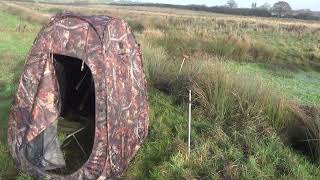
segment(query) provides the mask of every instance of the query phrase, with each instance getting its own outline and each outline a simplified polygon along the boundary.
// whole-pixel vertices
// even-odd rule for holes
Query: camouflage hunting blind
[[[35,177],[45,179],[102,179],[119,178],[130,162],[147,136],[148,128],[148,107],[146,85],[140,49],[130,29],[123,20],[105,16],[80,16],[69,13],[63,13],[52,18],[48,24],[44,26],[36,38],[27,58],[23,73],[21,77],[9,119],[8,138],[9,149],[17,167]]]

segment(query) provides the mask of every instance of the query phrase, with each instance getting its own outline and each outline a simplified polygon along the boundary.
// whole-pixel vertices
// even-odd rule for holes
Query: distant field
[[[40,5],[36,6],[29,3],[24,3],[23,5],[41,13],[49,14],[53,14],[57,12],[70,11],[87,14],[98,14],[111,15],[125,19],[132,23],[136,22],[152,29],[157,29],[170,33],[174,31],[183,33],[187,37],[197,39],[200,41],[211,39],[232,34],[236,36],[240,42],[239,46],[248,46],[248,44],[252,44],[258,49],[264,50],[264,53],[270,53],[271,57],[254,57],[253,61],[261,61],[283,66],[297,66],[307,68],[320,69],[320,51],[318,43],[320,42],[320,24],[315,21],[310,21],[255,17],[235,16],[221,14],[217,14],[205,12],[197,12],[186,10],[180,10],[160,8],[136,7],[127,7],[103,5],[79,6],[47,5]],[[248,61],[246,58],[240,60]],[[256,59],[258,58],[267,58],[265,59]]]
[[[10,106],[25,59],[34,39],[44,20],[50,15],[67,10],[84,14],[101,14],[124,18],[132,28],[142,49],[149,88],[149,95],[151,106],[149,137],[124,176],[125,179],[281,179],[317,179],[320,175],[320,143],[316,141],[310,143],[311,151],[304,143],[298,144],[307,150],[304,154],[295,147],[295,143],[320,138],[320,22],[285,19],[245,17],[184,10],[138,7],[126,7],[102,5],[82,6],[71,6],[25,3],[0,3],[0,154],[0,179],[16,178],[21,179],[32,179],[26,175],[16,170],[8,154],[6,144],[6,126]],[[186,89],[192,89],[194,94],[192,156],[187,158],[186,104]],[[187,57],[180,73],[179,70],[183,57]],[[307,106],[309,113],[304,111]]]

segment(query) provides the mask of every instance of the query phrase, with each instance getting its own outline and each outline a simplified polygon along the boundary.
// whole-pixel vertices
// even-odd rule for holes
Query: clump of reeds
[[[290,108],[291,116],[291,121],[288,121],[285,128],[283,133],[285,137],[286,143],[293,147],[293,148],[310,157],[314,162],[320,162],[320,108],[315,106],[311,106],[291,104]]]
[[[170,60],[166,51],[162,47],[152,48],[148,43],[143,46],[145,61],[145,67],[147,76],[151,85],[159,89],[183,99],[188,89],[192,89],[195,97],[195,103],[198,107],[207,116],[218,121],[228,121],[236,117],[237,120],[241,119],[250,120],[268,119],[269,122],[275,124],[284,124],[278,121],[284,121],[284,108],[281,108],[283,102],[279,100],[281,98],[274,98],[276,95],[260,82],[258,80],[242,77],[241,78],[233,76],[223,62],[218,60],[206,59],[202,60],[198,58],[191,58],[185,61],[181,70],[180,69],[183,60]]]
[[[155,47],[148,43],[144,43],[143,47],[146,74],[149,80],[149,85],[175,97],[176,101],[180,103],[187,101],[188,90],[191,89],[193,93],[194,112],[199,116],[207,118],[218,126],[222,126],[226,134],[237,131],[241,132],[247,128],[251,129],[257,133],[268,133],[271,131],[275,131],[283,135],[283,141],[287,142],[286,138],[292,138],[288,130],[297,129],[290,125],[299,123],[298,129],[305,133],[303,136],[299,135],[300,140],[305,140],[311,147],[307,149],[314,159],[320,158],[320,131],[319,110],[314,110],[298,108],[292,108],[294,103],[287,100],[280,93],[268,86],[259,78],[249,77],[244,74],[240,75],[233,75],[223,61],[204,56],[192,57],[186,60],[181,69],[182,59],[171,59],[170,56],[163,47]],[[227,41],[237,42],[239,39],[230,36]]]

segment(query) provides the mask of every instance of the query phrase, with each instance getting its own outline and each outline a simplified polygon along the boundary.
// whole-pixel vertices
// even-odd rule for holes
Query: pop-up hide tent
[[[52,18],[48,24],[44,26],[36,38],[27,58],[10,114],[8,128],[8,143],[11,154],[18,168],[37,178],[54,179],[107,179],[120,177],[140,147],[147,135],[148,129],[148,107],[146,85],[140,49],[130,29],[123,20],[105,16],[80,16],[69,13],[63,13]],[[73,167],[72,171],[62,170],[68,166]],[[84,158],[81,163],[76,161]]]

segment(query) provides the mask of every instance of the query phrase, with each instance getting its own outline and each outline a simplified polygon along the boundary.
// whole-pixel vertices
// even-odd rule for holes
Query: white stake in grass
[[[191,90],[189,90],[189,115],[188,130],[188,155],[190,155],[190,151],[191,147],[190,149],[191,143],[191,104],[192,106],[191,101],[191,97],[192,93],[191,95]]]

